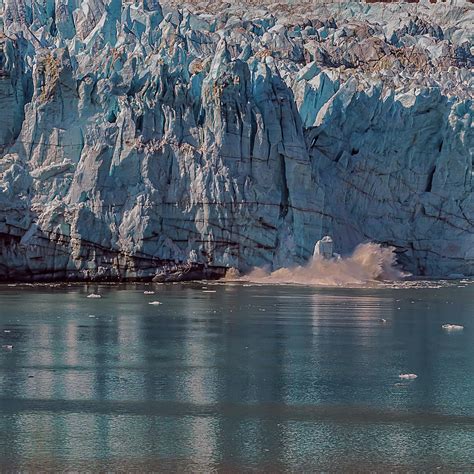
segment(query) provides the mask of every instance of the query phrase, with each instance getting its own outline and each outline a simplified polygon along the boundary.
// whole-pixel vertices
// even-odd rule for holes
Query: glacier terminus
[[[217,277],[231,268],[244,272],[258,266],[273,270],[310,261],[317,242],[331,235],[330,253],[349,255],[359,243],[373,242],[395,248],[399,266],[415,275],[434,277],[474,274],[473,115],[473,5],[468,2],[403,4],[288,2],[196,2],[101,0],[0,0],[0,280],[109,280]]]

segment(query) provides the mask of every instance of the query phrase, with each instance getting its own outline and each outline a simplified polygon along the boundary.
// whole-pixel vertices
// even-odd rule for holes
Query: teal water
[[[110,470],[210,472],[216,471],[357,470],[377,469],[474,470],[474,283],[443,283],[366,289],[323,289],[294,286],[251,286],[240,284],[192,284],[100,286],[0,286],[0,470],[106,469]],[[448,333],[440,327],[444,322],[465,325],[464,331]],[[399,379],[400,373],[416,373],[418,378],[409,382]],[[101,293],[101,299],[86,298],[89,293]],[[143,290],[153,290],[157,294],[145,295]],[[162,305],[148,305],[158,299]]]

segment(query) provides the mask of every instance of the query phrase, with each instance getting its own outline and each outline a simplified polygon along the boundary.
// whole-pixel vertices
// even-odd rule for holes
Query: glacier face
[[[472,92],[473,88],[472,6],[385,4],[271,4],[185,3],[109,0],[0,0],[0,279],[118,279],[149,278],[169,272],[192,277],[219,275],[231,266],[245,271],[254,266],[280,267],[308,261],[317,239],[332,234],[336,253],[347,254],[360,242],[375,241],[396,247],[400,264],[419,276],[474,275],[474,229]]]

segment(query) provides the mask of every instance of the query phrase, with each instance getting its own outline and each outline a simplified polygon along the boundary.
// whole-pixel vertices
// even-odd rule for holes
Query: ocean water
[[[459,282],[401,283],[370,288],[319,288],[290,285],[256,285],[248,283],[203,283],[147,285],[0,286],[0,470],[95,470],[213,472],[359,470],[417,469],[474,471],[474,282],[466,280]],[[465,330],[448,332],[440,327],[446,323],[463,325]],[[416,373],[416,380],[402,380],[400,374]],[[86,298],[91,293],[100,294],[102,298]]]

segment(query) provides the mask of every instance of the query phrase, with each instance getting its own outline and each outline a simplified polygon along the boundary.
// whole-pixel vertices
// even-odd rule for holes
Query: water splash
[[[307,265],[279,269],[271,273],[260,268],[255,269],[247,275],[241,278],[242,281],[249,281],[255,283],[284,284],[300,284],[318,286],[363,286],[386,280],[399,280],[408,275],[396,268],[396,256],[393,247],[383,247],[375,242],[358,245],[350,257],[328,259],[316,255]]]

